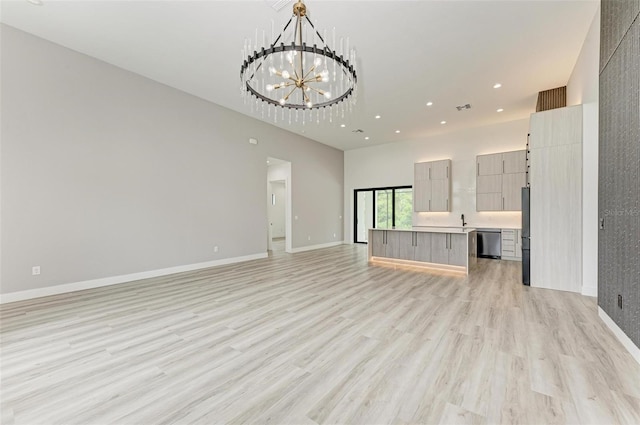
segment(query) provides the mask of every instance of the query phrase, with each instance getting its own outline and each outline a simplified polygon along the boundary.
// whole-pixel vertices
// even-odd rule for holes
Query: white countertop
[[[390,230],[395,231],[416,232],[439,233],[452,233],[467,234],[471,232],[476,230],[475,228],[465,227],[450,227],[428,226],[418,226],[411,229],[383,229],[379,228],[371,229],[369,230]]]

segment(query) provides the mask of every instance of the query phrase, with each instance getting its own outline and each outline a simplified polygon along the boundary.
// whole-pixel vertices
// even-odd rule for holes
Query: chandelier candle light
[[[357,77],[354,65],[356,58],[355,50],[349,48],[349,39],[340,39],[340,53],[330,48],[326,42],[326,30],[323,36],[318,32],[308,16],[305,4],[301,0],[293,5],[293,15],[286,24],[280,34],[275,39],[272,28],[272,43],[267,47],[258,47],[258,33],[256,29],[255,42],[247,40],[242,51],[243,61],[240,72],[242,93],[246,103],[262,114],[262,118],[273,116],[274,122],[278,122],[278,110],[283,121],[286,109],[291,123],[293,114],[297,123],[300,115],[303,123],[314,118],[318,123],[328,115],[330,121],[339,114],[344,118],[345,108],[350,111],[355,102]],[[263,31],[263,45],[266,45],[266,37]],[[333,34],[333,45],[335,45],[335,28]]]

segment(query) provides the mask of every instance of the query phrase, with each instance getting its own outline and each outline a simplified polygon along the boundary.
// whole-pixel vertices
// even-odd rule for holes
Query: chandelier
[[[303,123],[315,117],[317,123],[328,115],[330,122],[334,115],[345,115],[345,109],[350,110],[355,102],[357,77],[354,65],[356,58],[355,50],[349,48],[349,39],[340,38],[337,52],[327,45],[327,33],[320,34],[308,16],[306,5],[300,0],[293,5],[293,15],[285,25],[281,33],[275,38],[272,24],[271,44],[267,44],[266,36],[263,30],[262,37],[263,47],[258,47],[258,33],[256,29],[255,40],[246,40],[242,52],[243,61],[240,72],[242,93],[246,103],[250,103],[251,109],[273,118],[276,123],[280,114],[281,120],[285,120],[285,110],[288,114],[290,124],[293,118]],[[333,46],[336,46],[335,28],[333,34]]]

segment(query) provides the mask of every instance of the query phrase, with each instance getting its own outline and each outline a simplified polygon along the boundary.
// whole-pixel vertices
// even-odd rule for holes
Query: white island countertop
[[[410,229],[391,229],[379,228],[369,229],[375,231],[384,230],[397,231],[404,232],[415,232],[438,233],[467,234],[477,229],[469,227],[451,227],[429,226],[417,226]]]

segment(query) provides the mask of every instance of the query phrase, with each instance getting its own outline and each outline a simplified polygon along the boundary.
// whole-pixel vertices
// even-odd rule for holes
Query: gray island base
[[[472,228],[442,227],[415,227],[411,230],[389,229],[369,229],[368,248],[368,259],[371,264],[380,264],[418,267],[431,270],[452,271],[468,275],[471,269],[477,264],[476,245],[476,231]]]

